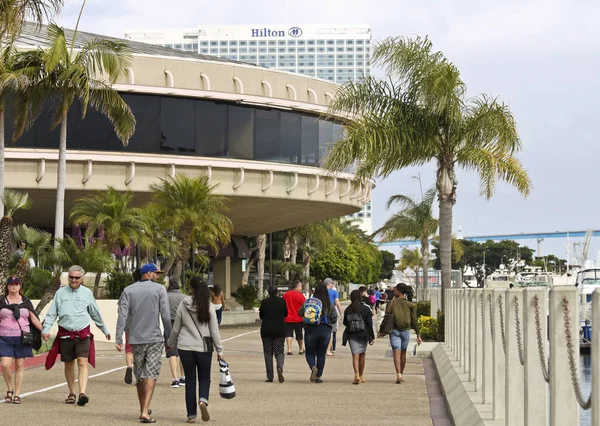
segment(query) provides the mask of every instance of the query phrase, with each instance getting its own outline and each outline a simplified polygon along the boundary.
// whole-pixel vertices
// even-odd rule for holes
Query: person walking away
[[[321,283],[316,286],[313,296],[306,301],[300,309],[299,314],[303,319],[304,325],[306,352],[305,356],[308,364],[311,370],[310,381],[317,383],[322,383],[322,377],[325,364],[327,348],[331,337],[332,324],[337,321],[337,317],[335,309],[331,305],[326,284]]]
[[[24,344],[22,340],[22,332],[30,332],[32,326],[41,332],[42,326],[35,312],[31,301],[23,295],[20,277],[12,276],[7,279],[6,293],[0,300],[0,360],[2,367],[2,375],[7,387],[6,395],[4,399],[5,403],[21,404],[20,393],[24,376],[25,358],[33,358],[33,351],[31,345]],[[14,378],[12,372],[13,360],[15,365]]]
[[[394,292],[394,288],[391,286],[389,286],[385,292],[386,296],[387,294],[386,301],[386,309],[389,304],[394,298],[395,297]]]
[[[344,311],[343,323],[345,327],[343,344],[348,343],[350,347],[354,372],[354,377],[353,384],[357,385],[361,382],[366,383],[363,377],[365,365],[367,344],[372,345],[375,338],[373,328],[371,308],[363,302],[359,290],[353,290],[350,295],[351,304]]]
[[[299,349],[299,354],[304,354],[303,329],[303,319],[298,313],[298,312],[305,302],[306,299],[302,292],[303,283],[299,281],[296,281],[293,289],[284,293],[283,300],[285,301],[288,314],[285,320],[285,334],[287,346],[287,355],[293,355],[292,348],[292,344],[294,332]]]
[[[171,324],[173,326],[177,310],[180,303],[184,300],[185,296],[180,290],[180,279],[176,276],[169,276],[169,283],[167,293],[169,303]],[[177,388],[180,386],[185,386],[185,375],[182,364],[180,361],[179,354],[176,346],[174,346],[172,350],[167,352],[166,355],[169,360],[169,364],[172,378],[171,388]],[[180,376],[177,375],[178,366],[180,371]],[[165,341],[168,339],[169,335],[165,335]]]
[[[283,370],[285,357],[284,354],[284,343],[286,328],[285,318],[288,314],[286,303],[282,298],[278,297],[278,290],[275,286],[268,289],[269,298],[263,300],[259,309],[259,316],[262,321],[260,330],[264,353],[267,379],[266,382],[273,382],[274,377],[273,366],[273,357],[275,357],[277,366],[277,373],[279,384],[284,382]]]
[[[221,289],[220,285],[216,284],[212,287],[211,296],[211,302],[214,306],[217,317],[218,325],[220,325],[222,320],[222,315],[224,308],[225,301],[224,294]]]
[[[208,408],[211,374],[212,353],[216,348],[218,361],[222,360],[223,350],[221,342],[215,308],[209,301],[210,293],[208,286],[200,277],[193,277],[190,281],[191,296],[187,296],[177,309],[174,325],[167,343],[167,349],[178,346],[186,377],[185,397],[187,413],[187,423],[196,423],[197,410],[199,406],[203,422],[210,420]],[[196,378],[197,376],[199,399],[196,403]]]
[[[416,306],[407,300],[406,296],[409,291],[404,284],[398,284],[395,289],[395,294],[396,298],[389,304],[386,310],[386,315],[394,315],[394,328],[389,337],[393,352],[394,364],[397,376],[396,383],[399,384],[404,383],[403,374],[406,363],[406,353],[410,339],[410,328],[414,329],[417,335],[417,345],[422,343],[419,327],[417,319]],[[384,318],[381,326],[387,322]],[[380,335],[383,335],[381,328]]]
[[[150,263],[142,266],[141,271],[141,280],[125,288],[119,300],[119,312],[116,329],[115,347],[119,352],[123,351],[123,335],[126,325],[129,331],[129,341],[132,347],[134,360],[133,371],[136,378],[136,385],[140,409],[140,419],[142,423],[155,423],[154,419],[150,417],[149,408],[157,380],[160,374],[162,352],[165,345],[163,334],[160,329],[159,316],[166,334],[170,336],[171,330],[170,311],[167,293],[164,286],[155,282],[163,271],[159,270],[155,264]]]
[[[379,310],[379,308],[381,301],[381,293],[379,289],[379,288],[376,287],[374,291],[375,299],[375,304],[376,314]]]
[[[49,331],[58,318],[58,333],[49,352],[44,366],[48,371],[55,364],[57,356],[60,353],[64,368],[69,393],[65,401],[68,405],[76,403],[82,407],[90,401],[87,394],[88,374],[88,364],[95,368],[95,350],[94,337],[90,329],[91,319],[105,335],[107,340],[111,340],[110,333],[103,320],[98,306],[91,290],[82,285],[85,272],[80,265],[72,265],[68,271],[68,285],[61,288],[56,292],[43,324],[42,337],[46,342],[50,337]],[[76,362],[78,367],[79,396],[75,392],[75,366]]]
[[[326,278],[323,282],[327,285],[328,293],[331,305],[336,310],[337,318],[341,317],[343,311],[339,299],[339,294],[335,288],[333,282],[332,278]],[[336,338],[338,326],[338,320],[332,325],[332,332],[330,341],[328,345],[327,352],[327,356],[332,356],[335,354],[336,346]]]

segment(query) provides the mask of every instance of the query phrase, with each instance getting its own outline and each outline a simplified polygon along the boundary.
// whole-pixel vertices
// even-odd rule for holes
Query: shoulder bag
[[[393,330],[395,326],[395,322],[394,307],[394,301],[393,301],[389,303],[391,303],[390,313],[386,312],[379,331],[381,335],[385,335],[390,334]]]
[[[190,309],[186,309],[196,327],[203,342],[205,349],[206,352],[210,352],[210,353],[214,352],[214,343],[212,337],[204,337],[200,331],[200,329],[194,318],[189,310]]]

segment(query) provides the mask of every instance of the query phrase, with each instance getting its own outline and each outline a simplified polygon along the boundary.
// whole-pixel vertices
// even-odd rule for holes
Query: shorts
[[[395,329],[391,331],[390,337],[390,343],[393,350],[397,350],[406,351],[408,347],[410,339],[410,330],[400,331]]]
[[[137,382],[150,378],[155,380],[159,377],[161,368],[162,356],[164,345],[163,341],[158,343],[140,344],[132,344],[134,360],[133,372],[134,372]]]
[[[59,339],[59,349],[61,356],[61,362],[69,362],[73,361],[77,358],[88,358],[89,356],[91,341],[90,337],[82,339],[77,338],[73,339],[67,338],[63,339],[56,338]]]
[[[166,352],[166,356],[167,358],[174,357],[179,357],[179,353],[177,348],[175,345],[172,350],[173,351],[168,351]]]
[[[285,337],[288,338],[292,338],[294,335],[295,332],[296,340],[299,340],[297,341],[303,340],[303,324],[302,322],[292,323],[286,322],[285,325]]]
[[[23,345],[21,342],[21,336],[0,336],[0,357],[5,357],[19,359],[24,358],[28,358],[33,357],[33,352],[31,346]]]

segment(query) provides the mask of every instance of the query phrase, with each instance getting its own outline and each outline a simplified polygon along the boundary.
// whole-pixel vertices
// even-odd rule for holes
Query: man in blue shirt
[[[75,265],[68,268],[68,279],[69,285],[61,288],[55,294],[51,305],[45,319],[41,337],[47,342],[50,330],[57,318],[59,329],[54,343],[46,362],[46,369],[51,368],[59,352],[61,356],[61,360],[65,365],[65,375],[70,393],[65,401],[68,404],[74,404],[77,397],[77,404],[83,406],[90,400],[86,393],[88,378],[88,362],[95,368],[94,345],[93,336],[90,331],[90,324],[93,319],[96,325],[105,335],[108,341],[111,337],[110,333],[103,320],[98,306],[91,290],[82,285],[85,272],[81,266]],[[79,398],[75,393],[75,362],[77,362],[78,368]]]
[[[339,294],[334,287],[332,278],[327,278],[323,281],[327,286],[331,305],[337,312],[337,316],[339,319],[343,311],[339,299]],[[332,332],[330,341],[328,347],[327,352],[327,356],[332,356],[335,354],[336,344],[336,338],[338,325],[336,321],[336,324],[332,324]]]

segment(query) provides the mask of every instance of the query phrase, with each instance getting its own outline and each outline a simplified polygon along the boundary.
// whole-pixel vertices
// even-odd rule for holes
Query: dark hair
[[[362,286],[360,286],[358,289],[358,290],[361,294],[368,289],[366,288],[368,287]]]
[[[323,311],[327,316],[331,309],[331,305],[327,285],[323,283],[319,283],[316,287],[313,296],[314,297],[320,300],[323,306]]]
[[[168,287],[168,291],[178,290],[180,287],[180,280],[178,276],[172,275],[174,276],[170,276],[168,282],[169,282]]]
[[[222,291],[222,290],[219,284],[214,284],[211,290],[215,296],[219,295]]]
[[[132,275],[134,282],[137,282],[141,280],[141,276],[142,276],[140,268],[134,270],[132,274]]]
[[[293,284],[292,289],[295,289],[300,283],[300,285],[303,283],[299,280],[294,280]]]
[[[269,287],[268,292],[269,296],[276,296],[278,293],[278,288],[276,287]]]
[[[368,291],[367,289],[367,294],[369,295],[373,295],[374,293],[375,292],[371,289],[369,289]]]
[[[361,292],[358,290],[353,290],[350,294],[351,305],[350,306],[353,312],[357,313],[361,311],[360,304],[361,306],[362,297]]]
[[[209,297],[209,289],[207,284],[200,276],[196,276],[190,279],[190,286],[193,304],[197,310],[197,318],[200,323],[208,323],[211,319],[209,307],[210,306]]]

